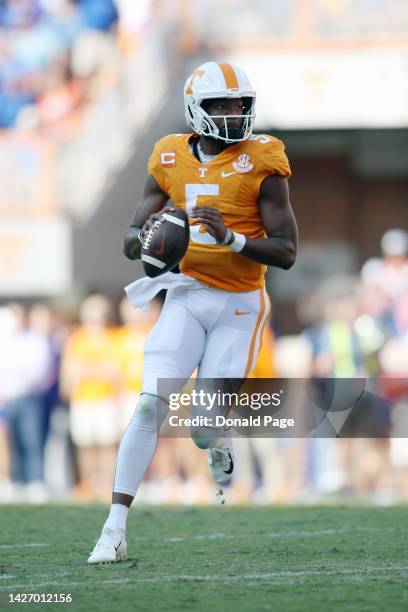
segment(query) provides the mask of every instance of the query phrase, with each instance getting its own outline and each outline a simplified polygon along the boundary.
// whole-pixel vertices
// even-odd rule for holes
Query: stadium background
[[[283,138],[292,167],[291,196],[300,231],[299,260],[290,272],[270,271],[267,277],[274,313],[256,375],[407,377],[408,290],[405,233],[380,241],[388,229],[406,227],[406,197],[408,182],[407,92],[408,8],[403,0],[202,1],[14,0],[0,3],[0,217],[0,502],[85,501],[108,499],[117,441],[140,385],[142,340],[158,309],[146,316],[121,304],[124,286],[142,273],[140,263],[127,261],[122,254],[122,238],[142,188],[147,158],[157,137],[184,130],[182,86],[191,69],[207,59],[227,59],[247,70],[258,96],[256,130]],[[408,455],[404,439],[358,440],[238,441],[238,474],[230,495],[230,503],[299,503],[330,499],[363,499],[380,504],[408,499]],[[137,503],[211,503],[214,499],[204,456],[189,440],[164,439],[141,491]],[[117,438],[108,442],[75,444],[70,435],[70,410],[78,399],[108,402],[118,411]],[[86,329],[79,347],[72,340],[81,318],[99,329],[100,359],[87,356]],[[392,401],[406,407],[406,388],[402,387]],[[93,293],[107,297],[87,299]]]

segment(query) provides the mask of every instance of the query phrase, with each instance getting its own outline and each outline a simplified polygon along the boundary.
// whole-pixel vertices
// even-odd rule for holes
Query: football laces
[[[150,243],[155,232],[156,232],[158,228],[161,224],[161,220],[158,220],[154,222],[154,223],[147,233],[143,241],[142,240],[142,245],[145,250],[149,248],[150,244]]]

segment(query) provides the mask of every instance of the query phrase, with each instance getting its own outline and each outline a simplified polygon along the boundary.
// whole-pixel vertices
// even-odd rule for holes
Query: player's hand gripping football
[[[166,206],[156,213],[151,214],[144,224],[138,235],[140,241],[142,242],[150,228],[154,225],[154,223],[160,219],[164,213],[169,212],[174,212],[175,208],[171,206]]]
[[[205,226],[208,232],[219,244],[223,243],[227,233],[227,228],[224,223],[223,217],[218,209],[201,206],[194,206],[190,215],[191,218],[200,222]]]

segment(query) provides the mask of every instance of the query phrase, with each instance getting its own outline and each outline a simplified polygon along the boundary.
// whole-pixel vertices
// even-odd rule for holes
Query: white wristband
[[[219,243],[223,245],[228,245],[228,244],[231,240],[233,234],[231,230],[228,227],[226,233],[226,234],[224,239],[222,243]]]
[[[233,232],[234,238],[233,242],[229,245],[228,245],[231,250],[238,253],[242,251],[245,246],[246,242],[246,237],[242,234],[235,232]]]

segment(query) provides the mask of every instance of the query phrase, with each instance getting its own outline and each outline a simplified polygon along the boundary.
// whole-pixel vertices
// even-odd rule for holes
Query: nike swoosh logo
[[[121,540],[118,545],[119,546],[114,546],[116,553],[118,550],[118,549],[120,546],[122,542],[122,540]]]
[[[234,465],[232,457],[230,453],[228,451],[228,456],[230,460],[230,466],[228,470],[224,470],[224,473],[228,475],[232,474],[234,467]]]
[[[239,173],[235,171],[233,172],[223,172],[221,173],[221,177],[225,178],[233,175],[237,174]]]
[[[241,311],[238,309],[236,309],[234,314],[237,316],[247,315],[251,314],[250,312],[242,311]]]

